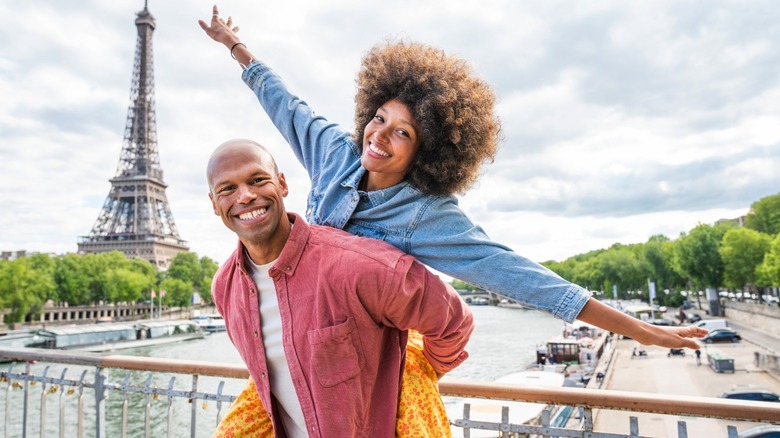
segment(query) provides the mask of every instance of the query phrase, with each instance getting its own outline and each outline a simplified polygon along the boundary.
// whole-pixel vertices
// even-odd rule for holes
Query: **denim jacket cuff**
[[[572,285],[567,291],[553,310],[553,315],[558,318],[570,323],[575,320],[585,305],[592,294],[587,290],[576,285]]]
[[[253,88],[254,83],[266,72],[271,69],[259,60],[255,60],[250,63],[242,73],[242,80],[251,88]]]

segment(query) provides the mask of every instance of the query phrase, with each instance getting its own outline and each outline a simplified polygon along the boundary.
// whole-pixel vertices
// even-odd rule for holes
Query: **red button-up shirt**
[[[473,329],[472,313],[453,289],[442,282],[412,257],[381,241],[357,237],[329,227],[307,225],[298,215],[288,214],[295,225],[282,252],[269,273],[274,282],[283,326],[283,345],[294,385],[304,416],[309,436],[316,437],[394,437],[398,399],[408,329],[415,329],[424,335],[424,354],[437,372],[444,373],[454,368],[469,356],[464,349]],[[214,302],[226,321],[228,334],[244,360],[255,382],[262,402],[271,415],[276,436],[284,436],[282,422],[270,391],[268,371],[263,344],[256,286],[245,268],[243,245],[239,242],[237,249],[215,275],[212,287]]]

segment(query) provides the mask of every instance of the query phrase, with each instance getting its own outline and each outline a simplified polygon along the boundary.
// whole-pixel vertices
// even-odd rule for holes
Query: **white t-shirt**
[[[271,392],[276,399],[287,435],[293,438],[304,438],[308,437],[304,416],[292,380],[283,346],[283,330],[276,292],[274,284],[268,273],[275,261],[262,265],[254,264],[248,254],[244,253],[250,265],[251,275],[258,290],[259,308],[261,320],[261,328],[265,351]]]

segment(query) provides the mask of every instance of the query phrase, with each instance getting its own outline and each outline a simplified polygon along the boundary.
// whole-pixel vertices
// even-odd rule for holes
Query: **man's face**
[[[273,159],[267,152],[256,145],[249,143],[236,142],[221,146],[211,157],[208,168],[209,194],[215,214],[221,217],[224,224],[238,235],[243,244],[250,249],[258,247],[266,251],[277,249],[281,251],[287,237],[279,227],[280,223],[287,220],[283,199],[288,194],[288,188],[283,174],[277,174]]]

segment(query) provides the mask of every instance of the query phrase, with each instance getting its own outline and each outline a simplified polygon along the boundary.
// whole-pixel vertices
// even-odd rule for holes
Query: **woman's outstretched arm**
[[[644,345],[656,345],[669,348],[677,348],[686,347],[698,350],[699,346],[692,338],[700,338],[706,335],[708,330],[697,327],[668,327],[656,326],[632,317],[593,298],[590,298],[577,317],[577,319],[609,331],[627,336]]]
[[[206,33],[210,37],[215,41],[224,45],[230,52],[232,57],[238,61],[242,68],[246,68],[252,61],[256,59],[244,44],[240,40],[237,34],[239,27],[233,25],[231,16],[225,21],[219,17],[218,5],[214,5],[212,17],[210,23],[200,20],[198,22],[200,26]]]

